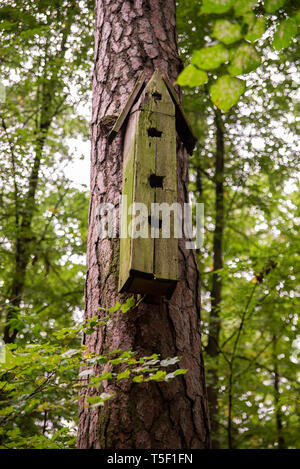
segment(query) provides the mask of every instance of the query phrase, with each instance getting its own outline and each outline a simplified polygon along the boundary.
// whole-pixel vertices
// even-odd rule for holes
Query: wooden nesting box
[[[171,296],[178,280],[178,239],[174,237],[174,212],[170,212],[171,229],[170,238],[161,238],[161,221],[159,217],[151,216],[152,203],[165,203],[170,204],[177,203],[177,168],[176,145],[176,129],[191,153],[196,140],[191,131],[177,97],[175,90],[167,78],[156,71],[146,85],[143,74],[139,79],[125,107],[110,134],[108,139],[112,140],[125,122],[126,124],[123,149],[123,172],[122,195],[127,197],[127,204],[122,203],[121,223],[119,282],[119,291],[146,294],[153,296]],[[134,237],[134,225],[132,221],[137,215],[139,219],[139,231],[143,231],[144,237]],[[134,204],[144,203],[148,211],[138,211],[131,213],[127,209]],[[156,237],[151,237],[151,226],[156,228]]]

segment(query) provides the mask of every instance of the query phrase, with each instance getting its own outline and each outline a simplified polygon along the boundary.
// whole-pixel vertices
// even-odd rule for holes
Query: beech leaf
[[[245,43],[239,46],[234,53],[232,57],[230,65],[228,66],[228,70],[231,75],[239,75],[244,73],[248,73],[256,69],[260,63],[260,57],[257,52],[254,46],[249,44]]]
[[[227,111],[238,102],[240,96],[244,93],[245,89],[245,82],[235,77],[231,77],[230,75],[225,75],[217,79],[216,83],[210,87],[210,95],[213,102],[216,106],[225,111]]]
[[[241,29],[241,25],[237,23],[233,23],[227,20],[217,20],[215,23],[213,31],[213,37],[214,37],[220,41],[227,45],[231,44],[241,39],[242,37]]]
[[[206,72],[198,69],[192,65],[188,65],[179,75],[176,82],[178,84],[181,86],[187,86],[191,87],[200,86],[204,84],[208,81],[208,77]]]
[[[216,14],[220,14],[226,12],[231,8],[234,3],[234,0],[203,0],[202,2],[202,6],[200,12],[200,14],[209,14],[211,13]]]
[[[275,12],[285,4],[286,0],[265,0],[265,11],[268,13],[273,13]]]
[[[245,39],[251,42],[255,42],[256,40],[260,38],[265,31],[266,27],[266,19],[263,17],[258,17],[252,27],[250,27],[246,35],[245,34]]]
[[[279,50],[283,48],[287,48],[292,42],[293,37],[297,34],[298,24],[297,17],[292,17],[285,20],[281,21],[274,35],[274,39],[272,44],[275,49]]]
[[[217,68],[223,63],[227,61],[229,57],[229,53],[227,49],[222,44],[218,44],[213,46],[203,48],[199,50],[195,50],[193,54],[191,62],[198,67],[202,69],[208,70]]]

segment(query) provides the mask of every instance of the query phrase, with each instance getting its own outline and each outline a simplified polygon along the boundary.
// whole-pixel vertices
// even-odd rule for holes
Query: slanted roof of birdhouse
[[[194,135],[191,127],[185,114],[182,106],[179,100],[175,89],[172,83],[166,74],[159,74],[161,78],[164,82],[173,101],[175,106],[176,130],[189,154],[192,154],[194,148],[197,141],[197,139]],[[147,86],[144,71],[138,79],[125,105],[117,119],[114,126],[108,136],[109,143],[111,143],[124,124],[133,106],[139,97],[144,88]],[[156,71],[155,73],[160,73]]]

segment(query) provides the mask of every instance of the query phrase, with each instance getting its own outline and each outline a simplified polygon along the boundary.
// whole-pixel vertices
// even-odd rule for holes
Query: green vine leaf
[[[207,70],[218,68],[224,62],[228,61],[229,57],[229,53],[227,49],[222,44],[218,44],[213,46],[203,48],[199,50],[195,50],[191,60],[192,64],[202,69]]]
[[[225,111],[227,111],[238,102],[240,96],[244,93],[245,89],[245,83],[243,80],[233,77],[229,75],[225,75],[217,79],[216,83],[210,87],[210,95],[213,102],[216,106]]]
[[[217,20],[215,23],[212,36],[227,45],[229,45],[241,39],[242,37],[241,29],[241,25],[237,23],[233,23],[227,20]]]

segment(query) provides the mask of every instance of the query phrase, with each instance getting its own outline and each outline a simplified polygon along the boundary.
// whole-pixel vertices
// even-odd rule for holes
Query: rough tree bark
[[[79,415],[78,448],[209,448],[209,425],[200,332],[200,280],[194,251],[185,249],[185,241],[180,239],[179,248],[180,280],[171,300],[162,299],[159,305],[144,303],[101,331],[85,337],[83,341],[92,352],[105,353],[116,348],[134,350],[141,356],[160,353],[163,358],[176,355],[182,356],[181,366],[190,370],[184,377],[177,378],[170,383],[133,384],[122,381],[118,384],[116,397],[112,398],[102,410],[91,410],[84,406],[84,395],[80,402]],[[118,135],[110,146],[107,141],[108,129],[104,124],[106,116],[118,114],[125,103],[140,73],[144,71],[149,79],[155,69],[166,72],[174,82],[181,67],[177,51],[175,0],[96,0],[95,63],[93,82],[92,146],[91,163],[91,188],[86,287],[86,318],[94,316],[99,306],[108,307],[125,298],[117,292],[119,247],[119,239],[98,239],[98,227],[99,219],[97,211],[99,203],[108,202],[118,206],[122,179],[122,134]],[[178,140],[178,196],[181,203],[188,201],[188,157],[182,145]]]

